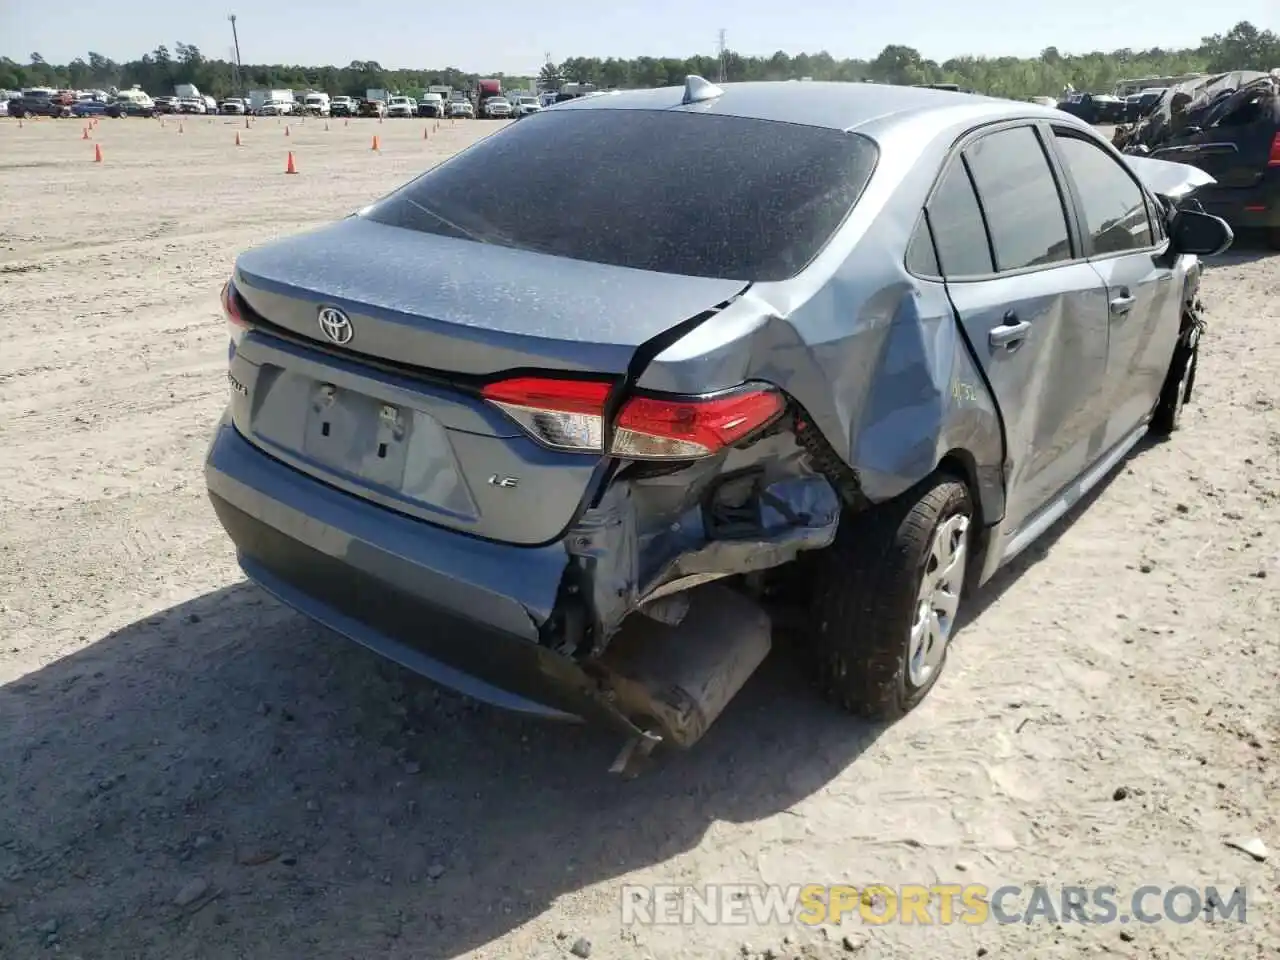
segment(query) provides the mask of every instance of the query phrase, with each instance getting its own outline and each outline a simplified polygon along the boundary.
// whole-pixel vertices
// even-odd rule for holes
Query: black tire
[[[1272,227],[1267,230],[1266,234],[1268,245],[1273,249],[1280,250],[1280,227]]]
[[[912,680],[909,668],[910,637],[922,580],[931,561],[931,547],[936,530],[949,519],[962,515],[968,520],[964,567],[972,566],[975,512],[967,485],[947,475],[936,475],[893,502],[875,507],[841,522],[834,546],[812,558],[816,563],[811,604],[812,624],[809,654],[822,695],[852,713],[870,719],[893,720],[912,710],[925,697],[945,668],[946,646],[932,672],[918,684]]]
[[[1150,432],[1157,437],[1167,437],[1176,431],[1180,425],[1183,409],[1191,396],[1198,364],[1199,330],[1193,329],[1188,338],[1179,340],[1174,352],[1166,378],[1149,426]]]

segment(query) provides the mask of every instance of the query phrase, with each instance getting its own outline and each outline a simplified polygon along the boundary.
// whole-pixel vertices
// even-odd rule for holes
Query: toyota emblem
[[[341,310],[335,307],[324,306],[318,310],[318,322],[322,331],[328,339],[338,344],[347,344],[353,339],[354,329],[347,315]]]

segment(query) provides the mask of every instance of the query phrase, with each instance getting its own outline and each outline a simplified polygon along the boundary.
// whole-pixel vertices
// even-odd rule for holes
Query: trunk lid
[[[481,380],[509,371],[549,370],[620,377],[641,345],[660,333],[731,298],[747,285],[740,282],[674,276],[575,261],[442,237],[350,218],[318,231],[293,237],[242,255],[233,280],[254,321],[266,321],[240,341],[231,359],[233,417],[240,433],[277,459],[345,491],[426,521],[503,542],[530,545],[554,541],[571,521],[602,464],[602,456],[553,450],[541,446],[477,393]],[[355,334],[343,345],[326,337],[317,317],[324,306],[343,310]]]
[[[318,231],[285,239],[242,255],[236,265],[235,284],[253,310],[274,325],[331,347],[317,320],[321,306],[336,306],[348,315],[355,334],[342,351],[445,374],[490,375],[523,367],[622,375],[637,347],[675,325],[732,298],[747,286],[739,281],[677,276],[571,260],[399,228],[351,217]]]

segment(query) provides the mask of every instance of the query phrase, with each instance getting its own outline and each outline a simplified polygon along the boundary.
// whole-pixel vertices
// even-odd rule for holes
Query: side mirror
[[[1229,249],[1234,239],[1234,234],[1227,222],[1220,218],[1203,212],[1183,209],[1176,213],[1171,228],[1171,245],[1177,253],[1210,256],[1220,254]]]

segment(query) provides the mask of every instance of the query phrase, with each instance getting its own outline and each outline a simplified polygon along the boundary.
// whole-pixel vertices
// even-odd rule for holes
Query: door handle
[[[989,343],[992,349],[1013,349],[1025,339],[1031,330],[1031,322],[1018,320],[1011,315],[1005,318],[1001,325],[992,329],[989,334]]]
[[[1126,294],[1113,298],[1110,302],[1110,312],[1114,315],[1120,316],[1125,315],[1129,312],[1135,303],[1135,298],[1131,295]]]

